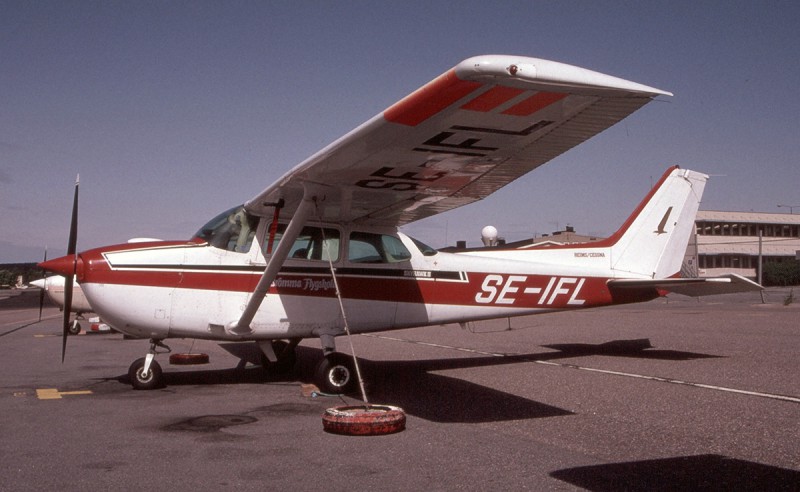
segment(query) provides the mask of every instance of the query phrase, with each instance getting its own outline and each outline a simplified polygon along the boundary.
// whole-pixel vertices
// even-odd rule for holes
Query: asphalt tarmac
[[[169,366],[168,355],[159,356],[168,386],[154,391],[134,391],[127,381],[128,365],[148,351],[147,340],[128,340],[117,334],[80,335],[68,338],[66,362],[61,363],[60,313],[53,306],[44,309],[45,320],[36,324],[38,294],[31,292],[0,300],[0,464],[0,490],[451,490],[800,490],[800,288],[787,307],[788,288],[755,294],[695,299],[676,297],[642,304],[458,325],[449,325],[356,336],[352,341],[360,360],[370,402],[401,406],[409,416],[405,432],[365,438],[324,433],[321,418],[325,408],[359,402],[357,395],[342,397],[315,396],[309,385],[321,353],[317,339],[300,344],[296,372],[283,378],[264,376],[254,345],[168,339],[173,352],[205,352],[211,363],[199,366]],[[346,339],[337,340],[339,351],[351,351]]]

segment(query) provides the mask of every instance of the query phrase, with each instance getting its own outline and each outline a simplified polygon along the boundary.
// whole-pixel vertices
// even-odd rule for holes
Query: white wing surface
[[[301,200],[305,186],[312,186],[319,197],[316,218],[327,222],[348,222],[366,225],[399,226],[482,199],[505,185],[618,122],[657,96],[671,94],[654,88],[565,64],[533,58],[502,55],[487,55],[467,59],[295,167],[268,188],[247,203],[248,210],[261,216],[272,213],[271,203],[284,199],[284,215],[291,214]]]

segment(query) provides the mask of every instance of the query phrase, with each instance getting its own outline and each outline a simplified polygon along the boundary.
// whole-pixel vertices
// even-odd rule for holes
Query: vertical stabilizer
[[[610,238],[611,246],[611,265],[621,278],[632,275],[653,278],[667,278],[679,273],[689,239],[695,227],[695,218],[708,175],[675,167],[667,171],[659,182],[617,233]]]

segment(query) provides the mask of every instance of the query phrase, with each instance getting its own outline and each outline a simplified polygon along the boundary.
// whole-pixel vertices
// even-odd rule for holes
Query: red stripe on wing
[[[462,80],[457,77],[454,70],[450,70],[403,99],[384,111],[384,118],[388,121],[414,127],[443,110],[460,99],[482,86],[480,83]]]
[[[554,103],[559,101],[569,95],[565,93],[543,92],[539,92],[502,112],[504,114],[516,116],[529,116]]]
[[[494,109],[524,92],[524,90],[510,87],[500,86],[496,86],[463,105],[461,109],[483,112],[487,112]]]

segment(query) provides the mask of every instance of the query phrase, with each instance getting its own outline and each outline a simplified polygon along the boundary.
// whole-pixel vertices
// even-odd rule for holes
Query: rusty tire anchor
[[[405,429],[406,417],[405,413],[400,407],[385,405],[359,405],[328,408],[323,415],[323,427],[325,431],[333,434],[367,436],[372,435],[383,435],[400,432]]]

